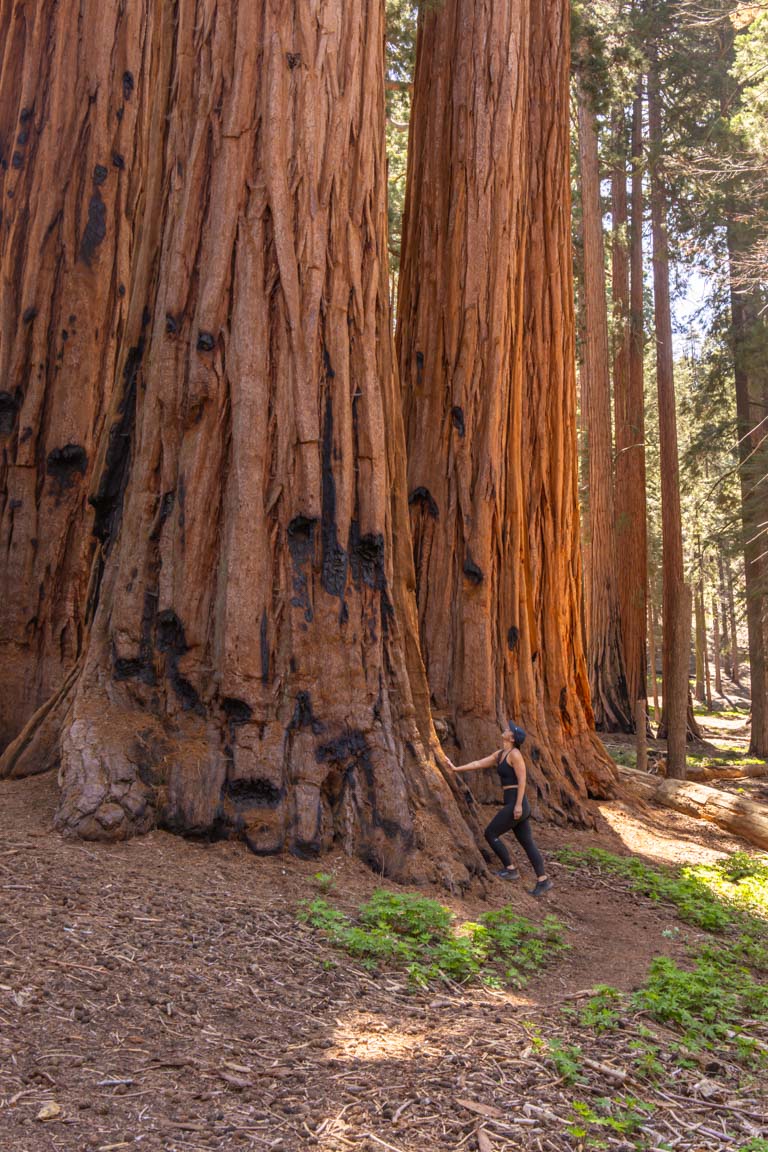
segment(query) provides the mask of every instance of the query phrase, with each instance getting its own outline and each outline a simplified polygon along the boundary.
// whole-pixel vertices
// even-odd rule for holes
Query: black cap
[[[510,720],[508,725],[510,731],[514,737],[516,745],[518,746],[522,745],[526,737],[525,731],[519,726]]]

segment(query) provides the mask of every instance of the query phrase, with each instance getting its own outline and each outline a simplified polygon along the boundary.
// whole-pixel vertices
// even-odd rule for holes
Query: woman
[[[497,767],[503,790],[503,807],[485,829],[486,840],[503,864],[503,869],[496,874],[504,879],[518,879],[520,874],[512,864],[508,849],[501,839],[501,835],[511,830],[526,853],[536,875],[536,884],[530,894],[539,897],[552,888],[552,882],[547,876],[543,858],[533,839],[530,818],[531,808],[525,795],[526,781],[526,767],[520,749],[526,735],[524,730],[510,720],[508,729],[503,733],[503,749],[477,761],[461,766],[450,765],[457,773],[489,767]]]

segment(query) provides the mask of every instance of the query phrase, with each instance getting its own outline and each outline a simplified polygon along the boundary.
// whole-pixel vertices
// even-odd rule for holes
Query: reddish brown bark
[[[444,779],[430,752],[436,745],[418,642],[406,500],[404,438],[391,348],[386,245],[382,2],[353,0],[329,20],[309,6],[182,0],[175,9],[147,5],[126,34],[125,64],[117,47],[125,28],[114,3],[115,41],[95,14],[87,44],[109,63],[102,87],[87,87],[113,133],[122,132],[129,102],[143,110],[141,145],[123,156],[137,203],[119,279],[108,256],[118,242],[110,214],[90,267],[109,308],[126,293],[122,323],[88,328],[103,379],[115,381],[94,446],[90,491],[102,553],[94,584],[95,612],[69,696],[62,741],[60,828],[88,837],[123,838],[159,823],[184,832],[238,831],[256,852],[319,852],[337,843],[398,878],[465,880],[483,864],[468,829],[455,778]],[[59,155],[58,139],[43,115],[39,151]],[[64,121],[74,154],[84,146],[79,120]],[[56,42],[49,9],[38,20],[41,43]],[[77,29],[76,8],[71,1],[58,6],[63,27]],[[27,196],[24,211],[36,222],[36,204]]]
[[[587,818],[585,777],[597,791],[610,785],[611,773],[589,730],[591,718],[580,639],[573,338],[568,222],[567,20],[561,5],[533,8],[529,35],[526,6],[509,0],[490,9],[462,0],[424,8],[420,19],[399,299],[398,340],[408,444],[408,474],[421,635],[433,702],[463,758],[481,756],[499,745],[499,725],[512,715],[531,731],[532,778],[553,814]]]
[[[579,166],[582,198],[585,323],[584,374],[582,401],[584,406],[589,490],[589,582],[586,592],[588,603],[587,656],[592,700],[598,729],[629,732],[633,730],[633,714],[628,695],[624,663],[617,574],[616,519],[615,515],[607,305],[597,126],[589,95],[580,84],[578,102],[579,138]],[[624,366],[628,367],[628,355],[624,355]]]
[[[626,168],[621,162],[612,174],[612,222],[613,228],[612,267],[614,322],[617,333],[613,364],[616,456],[615,473],[616,542],[621,631],[629,700],[646,698],[646,596],[647,548],[643,345],[643,256],[642,239],[643,217],[643,157],[641,96],[637,97],[633,109],[631,143],[631,221],[628,214]],[[614,149],[617,157],[624,157],[628,148],[623,113],[615,118]]]
[[[145,5],[106,3],[24,5],[0,0],[0,356],[0,589],[0,752],[39,707],[50,701],[82,656],[89,602],[89,579],[96,549],[86,502],[100,440],[121,368],[121,352],[131,317],[130,273],[146,210],[145,185],[150,147],[158,147],[158,126],[149,119],[144,78],[152,67],[161,83],[160,61],[150,62],[156,18]],[[29,768],[46,768],[51,757],[39,754]]]
[[[575,359],[575,328],[571,228],[570,151],[570,6],[563,0],[537,0],[532,4],[529,61],[530,121],[528,147],[527,252],[524,306],[525,382],[523,417],[525,459],[531,464],[524,472],[530,570],[528,596],[538,628],[531,650],[534,694],[522,703],[525,712],[542,716],[548,734],[546,743],[556,769],[576,784],[582,776],[590,795],[610,795],[615,773],[594,733],[582,624]],[[525,664],[521,663],[520,684],[526,683]]]

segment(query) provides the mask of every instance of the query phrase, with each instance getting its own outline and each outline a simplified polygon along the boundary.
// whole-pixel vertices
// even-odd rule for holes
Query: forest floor
[[[620,856],[634,855],[650,866],[712,863],[745,846],[716,828],[664,809],[638,808],[623,800],[603,804],[597,833],[537,825],[537,836],[550,857],[555,889],[540,903],[527,894],[528,883],[494,880],[461,897],[430,891],[463,921],[507,904],[537,923],[554,914],[570,947],[516,990],[449,983],[418,990],[397,970],[373,972],[331,947],[316,930],[296,918],[300,903],[319,895],[350,913],[383,883],[363,865],[339,855],[324,859],[322,882],[314,864],[286,857],[256,858],[235,842],[199,844],[156,831],[140,841],[107,846],[64,841],[51,830],[56,781],[50,776],[0,784],[0,1148],[5,1152],[193,1152],[247,1149],[389,1152],[617,1149],[736,1150],[768,1152],[768,1073],[753,1061],[746,1067],[726,1046],[683,1053],[678,1028],[632,1006],[627,996],[641,985],[658,955],[690,967],[691,950],[713,938],[682,920],[673,904],[652,901],[597,865],[557,863],[555,852],[599,847]]]

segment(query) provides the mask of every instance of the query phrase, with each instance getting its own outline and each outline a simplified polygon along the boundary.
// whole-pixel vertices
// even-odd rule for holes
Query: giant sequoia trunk
[[[613,236],[612,259],[614,319],[617,331],[613,364],[615,425],[615,500],[617,564],[621,630],[628,694],[631,703],[647,695],[646,679],[647,555],[645,441],[643,374],[643,196],[642,185],[643,165],[641,100],[639,95],[633,106],[631,149],[631,220],[628,215],[625,157],[627,144],[623,112],[617,118],[614,140],[617,164],[612,175],[612,216]]]
[[[534,4],[529,32],[528,5],[517,0],[486,6],[463,0],[423,8],[419,27],[398,317],[398,343],[408,443],[408,478],[421,636],[433,702],[463,760],[486,754],[499,745],[499,725],[512,715],[530,730],[531,775],[552,814],[587,818],[585,779],[596,792],[611,786],[611,771],[590,730],[591,716],[580,635],[572,301],[570,276],[567,113],[568,27],[563,6]]]
[[[614,504],[608,326],[599,162],[596,118],[584,86],[580,84],[578,104],[579,138],[579,166],[582,196],[585,319],[584,384],[582,392],[587,449],[589,497],[589,581],[585,592],[588,598],[587,653],[591,694],[597,727],[602,730],[630,732],[633,728],[633,713],[628,695],[624,661],[617,576],[616,528]]]
[[[150,150],[161,145],[137,78],[154,70],[156,85],[166,80],[162,61],[154,57],[158,20],[147,6],[108,3],[18,5],[14,0],[0,0],[0,507],[0,750],[18,735],[27,720],[42,704],[51,706],[49,733],[62,720],[56,697],[82,656],[95,542],[86,505],[99,443],[120,371],[130,367],[123,353],[128,327],[136,328],[134,298],[128,290],[144,225]],[[51,757],[38,754],[30,766],[46,768]]]
[[[52,181],[53,165],[73,172],[71,199],[60,209],[19,183],[13,208],[33,237],[70,227],[64,250],[84,284],[80,301],[64,278],[65,262],[52,251],[34,297],[19,300],[56,326],[71,312],[83,337],[93,441],[53,462],[50,503],[70,515],[83,553],[91,526],[100,546],[92,584],[94,610],[67,693],[61,752],[59,828],[88,837],[123,838],[157,824],[193,833],[238,829],[258,854],[283,849],[312,854],[338,842],[393,876],[464,879],[483,864],[462,815],[454,776],[447,783],[430,755],[435,742],[418,642],[405,488],[404,438],[391,348],[386,249],[382,1],[352,0],[331,14],[324,4],[222,1],[143,4],[129,21],[116,0],[83,19],[80,5],[68,1],[41,10],[34,26],[0,6],[27,74],[36,81],[43,49],[52,96],[34,107],[34,153]],[[20,387],[39,391],[32,435],[55,425],[62,450],[84,438],[52,405],[56,381],[20,370]],[[6,771],[34,748],[40,730],[33,721],[6,755]],[[53,93],[70,85],[89,96],[56,120]],[[81,561],[76,584],[58,576],[74,629],[80,619],[69,602],[89,565]],[[3,79],[25,109],[33,102],[5,61]],[[90,478],[91,524],[74,505]],[[26,443],[26,425],[13,420],[13,445]],[[18,310],[3,326],[3,339],[18,326]],[[31,365],[45,354],[23,344]]]

